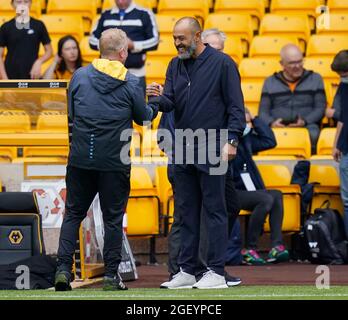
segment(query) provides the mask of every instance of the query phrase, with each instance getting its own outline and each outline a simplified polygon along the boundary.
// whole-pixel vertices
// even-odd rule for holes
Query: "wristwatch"
[[[234,139],[230,139],[232,140],[228,140],[228,144],[232,145],[233,147],[237,148],[239,143],[238,144],[238,140]]]

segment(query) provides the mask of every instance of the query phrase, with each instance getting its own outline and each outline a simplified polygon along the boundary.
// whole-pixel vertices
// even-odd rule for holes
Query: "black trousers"
[[[177,273],[180,267],[186,272],[193,274],[201,273],[209,268],[213,270],[220,275],[224,275],[225,256],[227,247],[228,231],[228,221],[227,208],[225,198],[225,176],[213,176],[200,170],[193,165],[175,165],[174,183],[175,185],[175,206],[174,223],[168,240],[169,260],[169,273]],[[199,249],[200,241],[203,246],[201,252],[206,252],[204,257],[199,258]],[[206,232],[201,239],[201,231],[205,228]],[[203,266],[205,270],[201,270]]]
[[[59,240],[58,259],[58,270],[72,271],[73,255],[75,250],[80,224],[86,216],[89,208],[96,194],[99,193],[100,204],[103,215],[104,229],[104,244],[103,255],[105,266],[105,275],[112,277],[117,274],[119,264],[121,260],[122,238],[122,226],[124,211],[128,199],[130,188],[130,177],[129,172],[107,172],[92,170],[87,170],[69,166],[68,165],[66,177],[67,194],[66,201],[66,209]]]
[[[168,238],[168,272],[173,275],[179,272],[178,259],[180,251],[180,228],[181,220],[178,212],[175,208],[175,200],[174,202],[174,219]],[[232,172],[229,170],[226,175],[225,188],[225,196],[228,218],[228,239],[240,210],[240,205],[236,189],[234,184]],[[202,222],[201,227],[199,255],[197,264],[196,275],[200,274],[206,270],[207,264],[208,249],[209,235],[206,228],[206,223]],[[170,183],[171,183],[175,199],[176,195],[175,189],[176,190],[174,177],[175,173],[175,169],[173,164],[168,164],[168,178]],[[202,209],[202,221],[205,215]]]
[[[262,232],[264,223],[267,215],[269,212],[269,217],[271,237],[272,247],[283,244],[282,235],[283,209],[283,197],[281,191],[277,190],[264,190],[250,191],[236,190],[239,198],[241,209],[245,210],[252,211],[249,221],[247,233],[247,249],[257,249],[257,242]]]

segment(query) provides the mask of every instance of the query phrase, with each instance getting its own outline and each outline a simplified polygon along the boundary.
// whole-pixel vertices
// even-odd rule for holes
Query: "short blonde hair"
[[[128,39],[126,33],[120,29],[114,28],[112,29],[108,29],[103,32],[102,33],[100,38],[99,43],[100,52],[102,56],[106,56],[117,53],[123,49],[127,49],[128,47]]]

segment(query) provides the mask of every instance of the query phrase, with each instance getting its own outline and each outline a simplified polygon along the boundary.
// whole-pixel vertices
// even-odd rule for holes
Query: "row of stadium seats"
[[[317,146],[317,155],[311,155],[311,146],[309,134],[307,128],[272,128],[278,143],[276,147],[267,151],[259,152],[255,159],[264,159],[285,160],[308,159],[325,160],[332,159],[332,148],[336,131],[336,128],[325,128],[321,130]],[[159,149],[157,142],[157,130],[144,129],[142,134],[132,141],[131,156],[152,157],[165,157],[163,151]]]
[[[274,40],[266,38],[262,41],[257,39],[253,41],[255,34],[251,24],[251,18],[246,15],[242,15],[234,13],[226,14],[217,13],[209,15],[204,26],[205,29],[212,28],[217,28],[226,33],[229,38],[235,38],[240,39],[244,55],[254,56],[259,48],[268,49],[272,49],[267,45],[272,44],[279,47],[284,42],[283,38],[288,41],[296,44],[300,44],[304,50],[308,42],[308,48],[306,54],[309,56],[323,53],[317,49],[330,42],[331,47],[321,48],[325,55],[332,55],[334,50],[340,48],[346,44],[344,38],[348,33],[348,14],[330,14],[330,28],[317,29],[317,34],[313,36],[309,27],[308,19],[303,16],[292,16],[268,14],[263,17],[258,34],[262,36],[276,36],[278,40]],[[91,29],[85,30],[83,23],[82,16],[57,14],[55,15],[42,15],[41,19],[45,24],[53,41],[54,45],[57,39],[67,34],[71,34],[81,41],[85,33],[89,34]],[[156,18],[159,30],[165,46],[167,42],[167,38],[172,36],[173,26],[178,18],[175,16],[158,14]],[[0,25],[11,17],[2,16],[2,12],[0,15]],[[93,25],[98,21],[99,15],[94,20]],[[270,55],[274,55],[274,48]]]
[[[167,12],[178,15],[187,14],[187,12],[197,12],[203,16],[207,15],[208,12],[233,12],[249,14],[259,20],[266,12],[292,14],[303,14],[311,16],[318,16],[321,12],[318,7],[325,4],[329,7],[331,12],[348,12],[348,6],[346,0],[308,0],[304,1],[300,0],[250,0],[246,1],[242,0],[192,0],[188,1],[180,0],[135,0],[136,4],[150,9],[154,9],[158,12]],[[66,12],[89,16],[93,16],[100,10],[105,11],[114,5],[114,0],[76,0],[72,1],[66,0],[33,0],[33,5],[32,10],[39,16],[43,10],[48,13],[59,13]],[[11,7],[9,3],[3,2],[0,6],[0,10],[7,12],[12,12]]]
[[[167,170],[165,166],[156,167],[154,184],[145,168],[137,167],[133,167],[131,174],[131,195],[127,209],[128,229],[127,231],[129,235],[154,235],[159,233],[161,229],[161,223],[168,221],[170,226],[173,220],[173,192],[170,184],[167,178]],[[300,230],[301,222],[301,207],[300,186],[291,184],[291,174],[287,166],[282,165],[264,164],[259,164],[258,167],[267,188],[272,189],[277,189],[282,191],[284,200],[284,218],[282,227],[282,231],[287,232],[295,232]],[[337,172],[335,168],[331,166],[321,165],[311,165],[309,183],[315,183],[314,196],[310,208],[310,212],[313,213],[315,208],[319,208],[323,204],[325,200],[329,200],[332,208],[335,208],[343,212],[339,189],[339,180]],[[265,231],[270,231],[268,218],[265,223]],[[240,215],[248,215],[251,213],[243,210]]]
[[[56,111],[51,111],[47,110],[41,113],[37,118],[36,128],[31,130],[30,116],[24,110],[2,110],[0,113],[0,135],[3,135],[5,140],[8,135],[14,135],[13,144],[8,147],[22,146],[20,142],[22,137],[18,136],[18,142],[16,143],[16,134],[27,134],[28,137],[37,137],[40,133],[44,138],[51,139],[52,135],[57,134],[68,135],[67,115]],[[285,156],[300,157],[308,159],[311,157],[310,148],[310,142],[308,130],[304,128],[276,128],[274,130],[277,140],[277,148],[262,152],[260,155]],[[157,141],[157,129],[161,115],[160,113],[153,123],[151,128],[134,125],[136,129],[133,138],[131,148],[131,155],[144,157],[151,156],[164,156],[163,152],[158,148]],[[33,141],[33,145],[27,144],[26,147],[35,147],[34,150],[30,148],[24,149],[23,157],[36,156],[67,156],[67,149],[65,145],[51,147],[49,140],[40,147]],[[316,156],[330,156],[335,132],[336,128],[324,128],[321,132],[318,143],[318,151]],[[5,154],[7,158],[14,159],[17,152],[9,152],[7,148]],[[250,90],[254,90],[249,88],[245,89],[243,82],[242,85],[243,91]],[[247,86],[257,86],[250,82]],[[249,104],[248,98],[246,98],[246,106]],[[261,88],[261,83],[259,83],[259,91]]]
[[[23,110],[0,110],[0,133],[20,133],[29,132],[31,129],[31,119],[28,113]],[[43,132],[68,132],[68,124],[67,115],[63,113],[53,110],[51,111],[47,110],[38,115],[35,130]]]

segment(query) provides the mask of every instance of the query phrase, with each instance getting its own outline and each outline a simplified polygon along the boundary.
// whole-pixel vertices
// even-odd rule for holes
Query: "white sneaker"
[[[228,288],[227,284],[226,283],[225,277],[218,274],[213,271],[214,270],[209,270],[208,272],[204,273],[203,277],[196,283],[193,286],[194,289],[221,289]]]
[[[196,283],[196,279],[195,276],[185,272],[181,271],[174,275],[172,279],[172,280],[165,282],[160,285],[160,288],[171,289],[191,289],[194,284]]]

